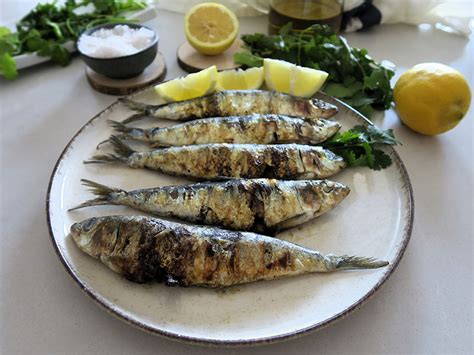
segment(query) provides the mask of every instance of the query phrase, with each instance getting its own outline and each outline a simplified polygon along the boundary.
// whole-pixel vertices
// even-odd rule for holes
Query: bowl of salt
[[[113,79],[125,79],[137,76],[143,72],[145,68],[151,64],[157,55],[159,36],[151,29],[143,25],[132,23],[112,23],[97,26],[87,30],[81,34],[76,45],[78,50],[87,66],[98,73]]]

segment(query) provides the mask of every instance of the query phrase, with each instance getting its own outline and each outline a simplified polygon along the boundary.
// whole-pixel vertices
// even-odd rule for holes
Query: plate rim
[[[129,316],[117,309],[109,306],[95,291],[87,286],[74,271],[67,261],[60,249],[53,232],[51,220],[50,200],[52,185],[59,167],[71,145],[85,129],[105,113],[121,102],[117,99],[90,119],[76,132],[63,149],[54,166],[48,184],[46,199],[46,213],[49,235],[56,254],[69,275],[81,289],[85,293],[98,305],[116,318],[134,327],[154,335],[158,335],[179,342],[209,346],[237,347],[261,345],[280,342],[301,337],[308,334],[316,332],[344,318],[354,311],[362,307],[381,287],[387,281],[397,268],[405,252],[411,237],[414,221],[414,204],[413,187],[406,168],[398,153],[392,146],[386,147],[392,150],[394,162],[399,165],[401,175],[406,186],[408,200],[407,225],[404,227],[401,246],[396,255],[393,263],[389,264],[388,269],[374,286],[361,298],[342,311],[318,323],[290,332],[273,336],[242,340],[225,340],[207,339],[185,335],[155,328]],[[350,111],[363,121],[371,124],[371,121],[350,106],[338,99],[321,92],[317,94],[335,101]],[[132,97],[150,89],[150,86],[124,97]]]

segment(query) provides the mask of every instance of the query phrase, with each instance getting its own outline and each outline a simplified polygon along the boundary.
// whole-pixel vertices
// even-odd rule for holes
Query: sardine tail
[[[121,139],[129,139],[142,140],[146,139],[145,130],[140,128],[132,127],[128,127],[124,124],[123,123],[111,120],[108,120],[109,125],[118,133],[120,133],[120,136],[117,136]]]
[[[133,100],[123,97],[124,98],[119,98],[118,101],[122,103],[128,108],[135,111],[144,112],[148,109],[147,108],[149,105],[143,103],[137,102]]]
[[[114,203],[109,202],[109,201],[98,198],[97,198],[95,199],[88,200],[72,208],[68,209],[68,211],[72,211],[87,207],[101,205],[109,205]]]
[[[142,119],[146,117],[148,115],[145,113],[138,113],[131,116],[130,116],[122,121],[121,123],[125,124],[137,121]]]
[[[362,257],[342,255],[337,257],[333,256],[331,258],[334,264],[334,269],[337,270],[363,269],[372,269],[379,268],[387,266],[390,262],[378,260],[374,258],[368,257]]]
[[[122,123],[117,121],[112,120],[108,120],[109,125],[116,131],[122,133],[128,133],[135,129],[136,128],[132,128],[128,127]]]
[[[138,102],[125,98],[120,98],[119,101],[125,105],[128,109],[139,112],[131,116],[122,121],[123,125],[124,124],[136,121],[148,116],[151,116],[154,111],[159,107],[164,105],[150,105],[143,103]]]
[[[129,156],[136,152],[129,147],[129,146],[124,143],[116,136],[111,136],[108,141],[110,142],[113,147],[115,154],[101,155],[96,155],[91,158],[91,160],[84,161],[85,164],[92,163],[126,163]]]
[[[88,200],[81,204],[75,207],[69,209],[68,211],[71,211],[86,207],[94,206],[99,205],[107,205],[116,204],[113,198],[112,193],[126,192],[125,191],[117,188],[111,187],[89,180],[85,179],[81,179],[82,184],[90,188],[89,190],[95,195],[99,196],[94,199]]]

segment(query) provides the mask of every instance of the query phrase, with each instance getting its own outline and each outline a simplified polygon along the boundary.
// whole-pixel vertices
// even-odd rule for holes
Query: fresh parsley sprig
[[[249,52],[242,52],[234,54],[234,62],[250,67],[262,66],[264,57],[284,60],[299,65],[325,71],[329,73],[326,83],[322,90],[326,93],[342,100],[368,117],[372,115],[374,109],[385,110],[389,109],[393,98],[390,80],[394,74],[388,62],[378,63],[369,56],[367,50],[351,47],[343,37],[336,35],[327,25],[315,25],[300,33],[292,31],[292,24],[290,23],[281,28],[279,35],[267,35],[259,33],[241,36]]]
[[[392,159],[385,152],[375,147],[378,145],[394,145],[401,144],[394,136],[392,129],[382,130],[374,125],[367,125],[369,126],[358,125],[347,131],[337,134],[327,141],[321,144],[322,146],[341,156],[345,159],[349,166],[367,166],[372,169],[379,170],[386,168],[391,165]]]

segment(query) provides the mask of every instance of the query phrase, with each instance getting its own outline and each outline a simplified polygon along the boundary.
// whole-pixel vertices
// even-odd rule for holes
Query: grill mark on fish
[[[326,140],[337,132],[341,127],[339,123],[325,119],[309,120],[303,118],[269,114],[253,114],[246,116],[216,117],[197,120],[172,126],[161,128],[157,127],[149,129],[144,129],[129,127],[114,121],[109,121],[112,126],[122,139],[129,139],[146,142],[153,146],[182,146],[196,144],[225,143],[255,144],[284,143],[305,143],[316,144]]]
[[[142,211],[160,216],[168,216],[184,219],[188,221],[222,226],[229,229],[240,230],[249,230],[273,234],[280,230],[295,226],[330,210],[338,205],[349,193],[349,188],[345,185],[327,180],[309,180],[281,181],[269,179],[253,179],[245,180],[238,179],[219,182],[207,182],[187,185],[167,186],[148,189],[127,191],[107,186],[87,180],[82,180],[83,184],[91,188],[92,192],[98,197],[83,203],[76,208],[107,204],[128,206]],[[115,191],[121,191],[118,195]]]
[[[328,272],[347,269],[378,268],[388,264],[369,258],[346,256],[322,255],[316,251],[307,249],[292,243],[267,237],[262,235],[250,233],[232,232],[215,228],[191,226],[140,216],[108,216],[94,219],[88,232],[84,227],[88,220],[72,225],[70,236],[82,251],[100,260],[110,268],[132,282],[144,283],[153,281],[162,282],[169,286],[189,286],[222,287],[262,280],[267,280],[313,272]],[[112,249],[110,243],[118,224],[122,225],[119,232],[119,239],[126,248]]]
[[[115,154],[93,156],[87,163],[119,163],[128,165],[134,168],[145,168],[173,175],[205,180],[218,179],[224,177],[247,178],[256,178],[265,177],[289,179],[294,178],[324,178],[334,174],[345,167],[346,163],[342,158],[323,148],[319,147],[292,144],[270,145],[244,144],[207,144],[167,148],[144,152],[136,152],[116,137],[111,137],[111,142],[115,150]],[[294,158],[294,154],[300,154],[305,175],[301,174]],[[318,159],[318,165],[314,165],[311,159]]]
[[[121,102],[131,109],[138,112],[122,122],[127,123],[135,121],[147,116],[159,118],[184,121],[193,119],[210,117],[218,115],[222,116],[245,115],[250,113],[269,114],[281,114],[291,116],[302,116],[310,119],[327,118],[331,117],[337,113],[337,107],[321,100],[296,97],[281,93],[261,90],[229,90],[212,93],[206,96],[189,100],[158,105],[149,105],[132,101],[132,100],[124,98],[120,99]]]

